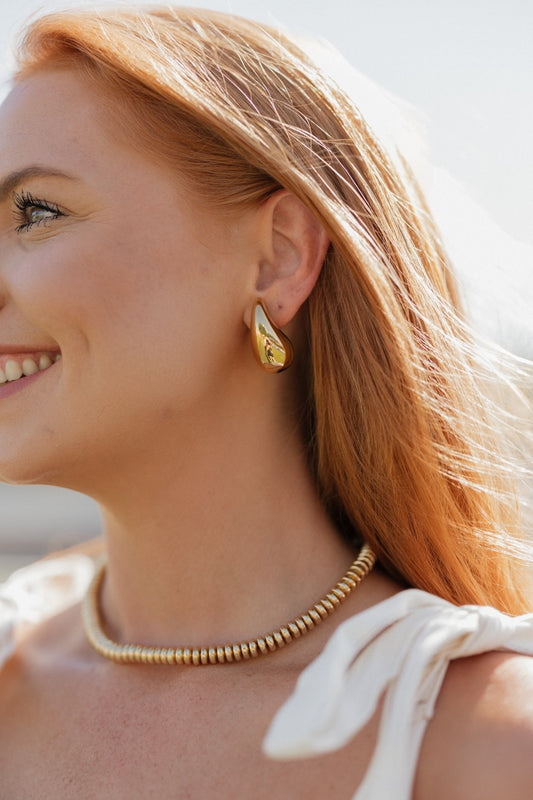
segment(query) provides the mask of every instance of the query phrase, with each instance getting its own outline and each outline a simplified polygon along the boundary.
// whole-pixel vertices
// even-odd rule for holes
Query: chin
[[[0,482],[5,484],[14,485],[49,485],[62,486],[63,484],[53,477],[53,473],[49,470],[43,469],[37,469],[28,463],[24,464],[4,464],[0,458]]]
[[[12,444],[4,440],[0,445],[0,482],[13,485],[33,485],[40,484],[47,485],[64,486],[66,459],[65,454],[61,454],[58,448],[27,446],[21,442]]]

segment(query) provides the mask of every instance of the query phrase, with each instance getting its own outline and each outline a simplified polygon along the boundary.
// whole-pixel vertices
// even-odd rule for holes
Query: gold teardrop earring
[[[262,301],[258,298],[253,305],[250,328],[253,352],[259,364],[266,372],[273,373],[283,371],[289,367],[293,359],[293,347],[287,336],[274,326]]]

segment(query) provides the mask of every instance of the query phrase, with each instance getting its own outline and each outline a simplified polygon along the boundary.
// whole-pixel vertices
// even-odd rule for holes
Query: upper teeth
[[[15,381],[22,377],[31,375],[44,370],[60,359],[60,354],[53,355],[43,354],[37,359],[32,357],[26,357],[21,360],[12,359],[8,359],[2,369],[0,366],[0,384]]]

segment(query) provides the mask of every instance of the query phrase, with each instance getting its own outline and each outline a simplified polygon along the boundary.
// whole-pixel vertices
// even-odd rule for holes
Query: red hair
[[[220,13],[177,8],[149,11],[64,12],[43,17],[29,28],[21,48],[19,78],[53,64],[75,66],[108,89],[102,98],[118,95],[128,114],[114,115],[140,145],[170,162],[212,205],[232,207],[259,202],[282,185],[297,194],[321,222],[332,241],[318,284],[308,302],[309,396],[306,412],[309,456],[321,498],[344,535],[355,544],[363,538],[373,547],[383,567],[403,583],[433,592],[455,603],[490,604],[514,614],[530,608],[529,578],[519,537],[520,520],[509,471],[502,456],[488,402],[480,388],[483,373],[461,314],[451,273],[430,216],[407,168],[389,157],[354,105],[288,38],[267,27]]]

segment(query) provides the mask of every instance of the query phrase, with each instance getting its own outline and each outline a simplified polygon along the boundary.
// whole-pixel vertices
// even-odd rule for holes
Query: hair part
[[[261,201],[283,186],[303,201],[325,228],[332,242],[316,287],[308,301],[309,387],[307,422],[309,457],[323,502],[345,536],[355,545],[362,538],[372,546],[385,570],[403,583],[433,592],[453,602],[490,604],[513,614],[530,608],[529,579],[510,464],[502,455],[491,409],[481,388],[484,372],[463,320],[451,271],[425,203],[406,165],[390,158],[351,100],[287,37],[268,27],[225,14],[182,8],[157,10],[77,11],[47,15],[30,26],[20,48],[18,80],[50,66],[75,67],[120,98],[120,115],[110,102],[114,121],[146,151],[168,161],[205,201],[220,209],[235,210]]]

